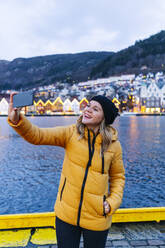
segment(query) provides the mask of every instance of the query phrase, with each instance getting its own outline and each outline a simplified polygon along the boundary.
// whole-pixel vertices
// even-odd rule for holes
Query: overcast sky
[[[12,60],[18,57],[29,57],[52,54],[63,53],[74,53],[88,51],[118,51],[134,44],[136,40],[147,38],[152,35],[162,30],[165,30],[165,0],[0,0],[0,59]]]

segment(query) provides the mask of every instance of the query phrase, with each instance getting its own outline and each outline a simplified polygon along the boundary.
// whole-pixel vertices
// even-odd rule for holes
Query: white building
[[[162,90],[153,79],[151,82],[147,84],[147,83],[141,87],[140,94],[140,99],[141,105],[143,109],[142,111],[147,112],[160,112],[162,105]]]
[[[66,112],[71,112],[72,110],[72,105],[70,100],[68,99],[66,99],[63,104],[63,111]]]
[[[155,81],[153,81],[149,84],[146,84],[141,87],[140,96],[141,98],[145,98],[156,97],[156,98],[161,97],[161,91],[157,85]]]
[[[77,114],[81,113],[80,112],[80,103],[76,100],[78,99],[74,99],[71,103],[71,107],[73,111]]]
[[[9,105],[6,99],[5,98],[1,98],[3,99],[0,101],[0,115],[7,115],[8,113],[8,107]]]
[[[164,109],[165,107],[165,84],[164,84],[161,89],[161,104]]]

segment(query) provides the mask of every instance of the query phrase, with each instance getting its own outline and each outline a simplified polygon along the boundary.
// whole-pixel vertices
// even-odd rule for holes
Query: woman
[[[121,147],[117,137],[117,131],[111,125],[118,114],[118,110],[112,102],[107,98],[103,96],[97,96],[93,97],[78,120],[76,124],[69,126],[50,128],[39,128],[28,121],[18,110],[13,108],[13,94],[11,94],[9,107],[8,120],[9,124],[13,127],[15,131],[19,134],[27,141],[36,145],[51,145],[60,146],[65,149],[65,154],[59,187],[57,198],[55,205],[57,242],[59,248],[78,248],[81,234],[83,235],[85,248],[101,248],[105,247],[108,231],[111,225],[112,215],[120,205],[122,200],[124,184],[125,181]]]

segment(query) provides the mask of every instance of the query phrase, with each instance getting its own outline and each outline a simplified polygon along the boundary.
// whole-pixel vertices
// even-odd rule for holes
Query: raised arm
[[[73,128],[73,126],[56,127],[52,128],[40,128],[35,125],[34,125],[26,118],[21,114],[20,113],[20,109],[13,108],[13,95],[15,94],[11,94],[10,99],[8,114],[8,122],[11,127],[21,136],[27,141],[30,143],[37,145],[54,145],[58,146],[65,147],[67,142],[72,134]]]

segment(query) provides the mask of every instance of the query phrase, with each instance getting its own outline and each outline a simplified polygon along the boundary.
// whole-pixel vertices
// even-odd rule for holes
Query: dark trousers
[[[105,246],[108,233],[108,230],[102,231],[93,231],[89,230],[76,226],[69,224],[61,220],[57,217],[56,218],[56,228],[57,240],[58,248],[79,248],[81,233],[83,236],[84,244],[84,248],[104,248]]]

